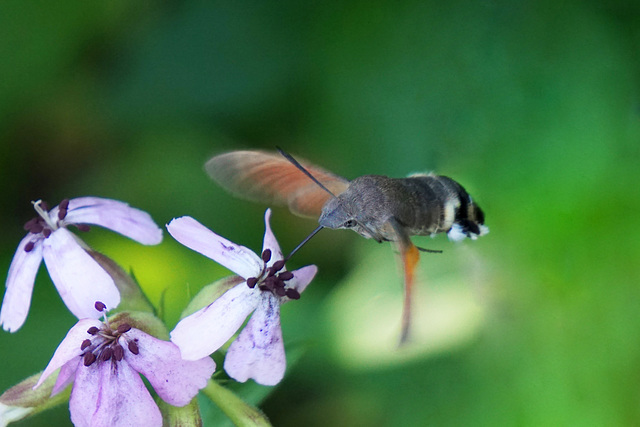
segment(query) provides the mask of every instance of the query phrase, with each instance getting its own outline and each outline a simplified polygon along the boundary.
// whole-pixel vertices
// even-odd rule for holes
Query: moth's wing
[[[205,165],[205,169],[209,176],[222,187],[236,196],[255,201],[285,205],[296,215],[308,217],[319,217],[322,207],[331,196],[321,188],[289,161],[279,154],[260,151],[233,151],[218,155],[210,159]],[[318,180],[336,195],[345,191],[349,185],[349,181],[304,161],[299,162]]]

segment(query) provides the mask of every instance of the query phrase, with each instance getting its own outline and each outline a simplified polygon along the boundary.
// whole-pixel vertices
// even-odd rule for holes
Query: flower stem
[[[234,393],[218,384],[215,380],[210,379],[206,387],[202,391],[207,397],[219,407],[236,426],[241,427],[262,426],[267,427],[271,425],[266,416],[258,409],[246,403]]]

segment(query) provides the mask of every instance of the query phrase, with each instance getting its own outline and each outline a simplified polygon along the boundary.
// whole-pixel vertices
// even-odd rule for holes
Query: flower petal
[[[102,394],[102,384],[101,371],[98,366],[109,366],[107,363],[95,364],[78,370],[76,374],[76,380],[73,386],[69,402],[69,408],[72,421],[75,427],[92,426],[92,417],[98,405],[98,402]]]
[[[107,228],[146,245],[159,244],[162,240],[162,231],[155,223],[149,214],[141,210],[131,207],[126,203],[109,199],[93,197],[83,197],[70,200],[65,222],[73,224],[92,224]],[[50,211],[50,216],[57,220],[58,207]]]
[[[171,341],[179,347],[184,360],[197,360],[209,355],[216,351],[233,336],[243,323],[246,318],[258,306],[262,291],[256,288],[251,289],[243,281],[225,293],[219,298],[208,306],[181,320],[171,333]]]
[[[88,367],[80,366],[77,372],[69,404],[73,424],[77,427],[149,426],[162,426],[162,416],[159,409],[138,374],[125,361],[115,362],[110,360],[105,362],[97,362]]]
[[[260,273],[263,265],[261,258],[256,255],[253,251],[243,246],[237,245],[216,234],[194,219],[187,216],[174,219],[167,225],[168,232],[179,242],[185,246],[210,258],[237,274],[244,278],[256,276]]]
[[[34,387],[35,389],[50,375],[56,370],[74,358],[82,354],[80,347],[84,339],[91,337],[86,331],[93,326],[100,328],[103,324],[99,321],[94,319],[83,319],[76,323],[69,331],[56,350],[48,365],[43,372],[40,378]]]
[[[126,351],[125,360],[131,367],[146,377],[160,397],[169,404],[176,406],[183,406],[189,403],[201,388],[205,387],[215,370],[215,362],[208,356],[198,360],[188,361],[182,359],[179,348],[173,343],[157,339],[137,329],[132,329],[120,338],[120,344],[127,348],[127,341],[136,340],[140,353],[136,355]]]
[[[266,249],[271,249],[272,255],[269,265],[270,265],[279,260],[282,260],[284,257],[278,242],[275,237],[270,226],[271,209],[267,209],[265,213],[265,233],[263,241],[263,251]]]
[[[79,319],[88,318],[97,318],[102,314],[94,308],[95,301],[101,301],[110,309],[116,308],[120,301],[120,295],[114,281],[106,272],[77,242],[71,232],[61,227],[43,241],[43,254],[46,265],[53,282],[68,309]]]
[[[286,359],[280,322],[280,302],[278,298],[269,293],[265,292],[258,307],[245,328],[231,345],[227,353],[224,364],[224,368],[228,375],[240,382],[244,382],[251,378],[261,385],[275,385],[281,381],[284,376],[286,365]]]
[[[82,357],[74,357],[60,368],[60,371],[57,378],[53,388],[51,392],[51,397],[59,393],[65,389],[75,378],[75,374],[80,364],[84,362]]]
[[[23,325],[28,313],[30,305],[36,273],[42,260],[42,243],[38,241],[29,253],[24,250],[25,246],[35,238],[30,232],[20,243],[10,266],[6,284],[6,290],[0,312],[0,323],[4,329],[10,332],[15,332]]]
[[[287,283],[287,287],[291,287],[297,290],[301,294],[305,290],[307,286],[313,279],[317,272],[317,266],[313,265],[308,265],[292,272],[294,276],[293,278],[286,282]]]
[[[21,420],[25,418],[35,411],[35,407],[23,407],[6,405],[0,402],[0,426],[4,427],[13,422]]]

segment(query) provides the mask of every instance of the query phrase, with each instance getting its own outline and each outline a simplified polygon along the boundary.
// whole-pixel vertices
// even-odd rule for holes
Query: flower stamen
[[[25,252],[30,252],[34,249],[35,245],[40,239],[40,235],[46,239],[56,230],[65,225],[63,221],[68,212],[69,199],[65,199],[58,205],[58,220],[54,221],[49,215],[49,208],[45,201],[39,200],[32,203],[38,215],[25,223],[23,228],[30,233],[36,235],[35,239],[27,243],[24,248]]]
[[[58,207],[59,209],[58,214],[58,218],[61,222],[66,216],[68,211],[69,199],[65,199],[60,202],[60,203]]]
[[[90,327],[87,331],[93,338],[83,340],[80,347],[83,352],[81,355],[85,366],[89,366],[97,361],[102,362],[110,360],[117,362],[121,361],[125,356],[124,348],[119,343],[119,338],[124,337],[127,342],[129,350],[135,355],[139,354],[139,349],[134,339],[130,341],[123,335],[131,330],[131,326],[126,323],[121,323],[114,329],[109,325],[106,305],[100,301],[96,301],[95,306],[96,310],[102,312],[104,317],[103,327],[99,328],[95,326]]]
[[[284,282],[289,280],[294,277],[293,273],[289,271],[280,272],[285,264],[285,260],[281,260],[274,262],[272,266],[267,267],[267,263],[271,260],[272,253],[270,249],[265,249],[261,255],[263,262],[263,266],[258,277],[250,277],[246,279],[247,286],[253,290],[257,284],[260,290],[272,292],[275,296],[283,297],[287,296],[292,299],[299,299],[300,295],[294,288],[287,288]]]
[[[32,203],[34,208],[38,214],[44,221],[50,230],[54,231],[58,229],[58,224],[53,222],[49,216],[48,211],[48,205],[43,200],[39,200]]]

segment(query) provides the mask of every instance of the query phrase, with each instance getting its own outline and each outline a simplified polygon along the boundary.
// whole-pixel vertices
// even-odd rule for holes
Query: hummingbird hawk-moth
[[[448,177],[432,174],[417,174],[404,178],[392,178],[380,175],[364,175],[350,181],[304,161],[300,162],[278,148],[280,154],[261,151],[232,151],[215,156],[206,163],[205,168],[210,177],[225,189],[238,196],[251,200],[288,206],[291,212],[299,216],[318,218],[319,226],[291,253],[287,259],[322,228],[339,229],[352,229],[365,238],[371,238],[379,242],[390,241],[397,245],[401,257],[404,274],[405,294],[403,312],[401,343],[408,338],[411,315],[411,296],[415,268],[419,258],[419,249],[411,242],[410,237],[416,235],[432,235],[446,231],[450,240],[458,241],[467,238],[475,239],[489,232],[485,225],[483,212],[460,184]]]

